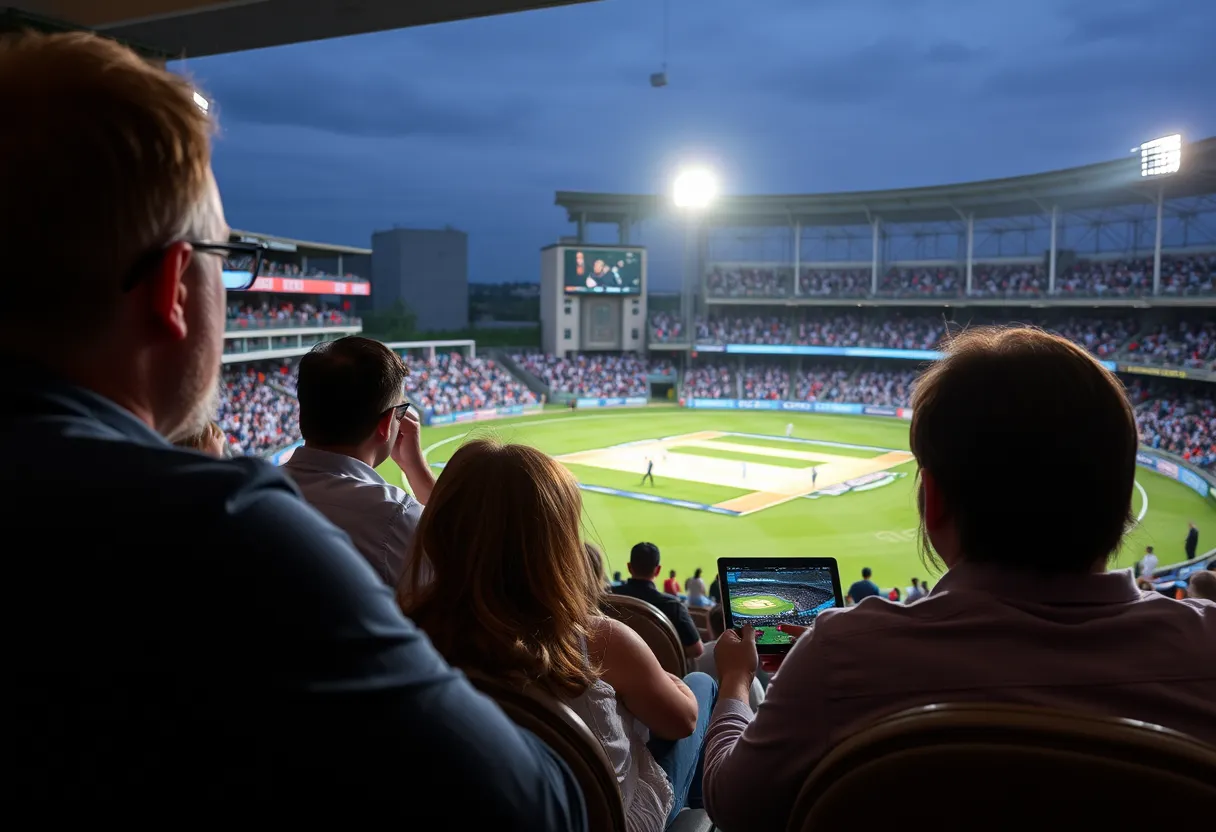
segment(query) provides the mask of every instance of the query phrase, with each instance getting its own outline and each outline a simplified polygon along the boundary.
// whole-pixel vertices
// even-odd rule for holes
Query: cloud
[[[209,83],[209,91],[216,99],[222,123],[302,127],[339,135],[370,137],[399,137],[423,135],[476,138],[516,131],[529,114],[528,101],[464,102],[422,92],[418,83],[382,72],[355,76],[317,65],[293,65],[280,68],[259,67],[252,73],[217,77]]]

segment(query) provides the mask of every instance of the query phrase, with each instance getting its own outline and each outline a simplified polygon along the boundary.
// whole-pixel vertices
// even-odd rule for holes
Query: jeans
[[[703,742],[716,699],[718,687],[714,679],[707,674],[700,672],[693,672],[684,677],[684,682],[694,694],[698,705],[698,714],[696,727],[692,735],[676,741],[652,738],[647,745],[656,761],[665,773],[672,787],[674,795],[673,805],[666,824],[668,828],[683,808],[702,808]]]

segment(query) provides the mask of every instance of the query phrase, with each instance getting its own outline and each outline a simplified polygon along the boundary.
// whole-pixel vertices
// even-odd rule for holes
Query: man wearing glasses
[[[402,393],[408,371],[401,357],[380,342],[357,336],[352,336],[319,344],[300,360],[296,393],[300,403],[300,430],[306,444],[296,450],[284,467],[308,502],[349,535],[355,546],[387,585],[395,588],[406,568],[410,545],[424,505],[436,481],[421,451],[419,420]],[[414,496],[384,480],[374,469],[390,458],[403,470]]]
[[[221,460],[173,447],[165,437],[195,434],[214,416],[225,324],[225,290],[253,284],[261,247],[230,241],[210,161],[212,125],[188,81],[95,34],[69,33],[0,38],[0,247],[5,253],[0,356],[5,372],[0,408],[0,444],[6,626],[0,636],[8,698],[0,723],[9,757],[20,762],[5,777],[6,805],[83,803],[126,816],[173,806],[172,811],[299,807],[325,801],[352,807],[401,807],[408,826],[507,830],[584,830],[585,802],[566,765],[449,666],[409,620],[345,535],[306,503],[284,472],[258,459]],[[474,783],[477,798],[456,806],[443,799],[455,783]],[[249,258],[242,274],[223,274],[227,258]]]

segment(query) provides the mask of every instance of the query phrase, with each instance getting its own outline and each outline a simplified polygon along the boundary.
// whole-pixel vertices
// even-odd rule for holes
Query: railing
[[[292,318],[286,319],[261,319],[245,318],[227,319],[225,326],[226,332],[244,332],[257,333],[261,330],[282,330],[306,328],[311,329],[322,329],[340,327],[362,327],[362,319],[355,317],[347,317],[343,320],[339,321]]]

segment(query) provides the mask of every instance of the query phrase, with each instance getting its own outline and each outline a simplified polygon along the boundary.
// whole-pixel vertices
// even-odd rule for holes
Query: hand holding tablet
[[[755,630],[756,649],[760,655],[783,655],[791,649],[795,640],[805,632],[823,610],[844,605],[837,563],[834,558],[723,558],[718,560],[726,627],[730,630],[750,624]]]

